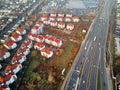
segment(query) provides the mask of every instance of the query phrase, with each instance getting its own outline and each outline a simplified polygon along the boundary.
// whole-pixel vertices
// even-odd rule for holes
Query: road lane
[[[77,84],[76,86],[78,86],[78,90],[85,90],[87,89],[96,90],[97,86],[97,76],[98,71],[99,61],[100,59],[100,72],[102,72],[101,77],[101,89],[104,90],[108,90],[108,86],[107,84],[105,66],[104,67],[105,60],[104,55],[105,57],[105,48],[108,31],[109,23],[109,18],[112,7],[112,0],[105,0],[103,6],[94,20],[94,23],[93,23],[90,31],[83,42],[82,47],[78,53],[77,58],[79,60],[75,60],[75,61],[72,68],[71,73],[71,74],[68,78],[69,81],[66,83],[69,83],[65,86],[68,87],[75,86],[74,84]],[[72,75],[73,72],[74,74],[74,70],[80,71],[80,72],[77,78],[75,78]],[[74,82],[70,79],[75,79],[77,82],[77,79],[79,76],[79,80],[80,80],[78,84],[76,82]],[[67,88],[64,89],[66,90],[71,90],[76,89],[73,87],[69,89]],[[88,88],[87,86],[88,84]],[[99,58],[100,57],[102,58]]]
[[[89,76],[88,78],[89,75],[91,66],[93,61],[93,57],[95,53],[94,54],[96,46],[96,42],[93,41],[90,47],[89,52],[90,52],[92,53],[88,53],[86,57],[87,57],[87,60],[85,62],[85,66],[84,64],[83,70],[81,76],[80,82],[79,83],[79,87],[77,88],[80,88],[82,90],[86,90],[87,85],[88,81]],[[93,46],[93,47],[92,48],[92,46]],[[94,48],[94,49],[93,50],[93,48]],[[84,82],[85,82],[85,83],[84,84]]]
[[[89,90],[97,90],[97,82],[98,76],[97,78],[98,74],[99,64],[100,59],[101,51],[99,48],[99,45],[97,45],[97,53],[96,51],[95,55],[92,67],[91,74],[90,74],[89,87],[88,85]]]

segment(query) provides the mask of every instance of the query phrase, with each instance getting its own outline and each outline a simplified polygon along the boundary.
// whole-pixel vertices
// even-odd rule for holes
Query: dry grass
[[[70,56],[71,54],[72,49],[73,50],[75,46],[74,43],[73,43],[69,41],[67,41],[65,47],[64,45],[64,50],[62,54],[59,56],[55,56],[48,61],[50,62],[48,62],[50,66],[54,66],[53,65],[57,67],[58,69],[59,67],[60,72],[63,68],[67,68],[69,63],[71,60]],[[74,57],[74,56],[73,55],[73,57]]]

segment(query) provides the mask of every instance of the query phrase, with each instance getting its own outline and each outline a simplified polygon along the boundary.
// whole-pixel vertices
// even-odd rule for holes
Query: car
[[[99,45],[100,47],[100,43],[99,41]]]
[[[83,79],[83,84],[85,84],[85,81]]]
[[[96,36],[95,36],[93,41],[97,40],[96,39]]]
[[[96,67],[96,65],[93,65],[93,67]]]
[[[106,83],[104,81],[103,85],[106,86]]]
[[[13,32],[12,29],[7,31],[9,32],[8,33],[12,34],[11,33]]]
[[[120,90],[120,85],[118,85],[118,90]]]
[[[88,47],[83,48],[86,50],[87,48]]]
[[[6,34],[3,36],[7,38],[9,35],[10,34]]]

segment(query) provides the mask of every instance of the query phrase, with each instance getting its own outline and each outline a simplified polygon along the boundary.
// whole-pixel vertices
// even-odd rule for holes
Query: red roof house
[[[63,22],[58,22],[58,28],[62,29],[65,28],[65,23]]]
[[[22,35],[26,34],[26,30],[23,28],[18,28],[16,29],[16,33],[17,33],[21,35]]]
[[[11,64],[6,66],[5,71],[5,75],[7,75],[12,72],[14,72],[14,74],[18,73],[22,68],[22,65],[19,63],[15,63],[17,64]]]
[[[55,17],[53,16],[49,16],[49,20],[52,21],[56,20],[55,19]]]
[[[58,26],[57,25],[57,21],[50,21],[50,25],[54,27]]]
[[[63,17],[62,16],[58,16],[57,19],[57,21],[63,21]]]
[[[28,55],[30,53],[30,49],[27,47],[23,48],[19,48],[17,51],[17,55],[24,54],[24,55]]]
[[[17,45],[13,40],[9,39],[5,41],[4,45],[7,49],[11,50],[9,49],[13,49],[17,47]]]
[[[34,34],[30,32],[28,35],[28,38],[31,40],[35,41],[35,40],[37,36],[37,34]]]
[[[49,38],[52,37],[50,35],[46,35],[44,36],[45,40],[45,43],[50,44],[51,42]]]
[[[0,90],[10,90],[10,88],[6,85],[2,85],[4,86],[0,86]]]
[[[52,12],[51,11],[50,16],[55,17],[58,15],[54,12]]]
[[[67,12],[66,17],[72,18],[72,14],[68,13]]]
[[[45,48],[41,50],[41,55],[48,58],[52,57],[53,53],[54,52],[49,49],[49,48]]]
[[[43,42],[44,41],[44,37],[41,35],[37,35],[36,38],[36,42]]]
[[[37,34],[39,29],[39,26],[38,25],[34,25],[31,30],[32,35],[33,34]]]
[[[11,36],[11,39],[16,42],[20,41],[21,39],[22,41],[22,36],[19,34],[15,32],[13,32]]]
[[[20,48],[24,49],[22,48],[29,47],[27,48],[31,49],[33,45],[33,42],[31,40],[27,39],[25,40],[24,40],[20,47]]]
[[[71,18],[69,17],[65,17],[64,20],[66,22],[71,22]]]
[[[45,48],[45,45],[41,42],[36,42],[34,45],[34,49],[41,50]]]
[[[60,47],[62,45],[62,41],[61,40],[49,35],[46,35],[45,38],[45,43],[58,47]]]
[[[48,19],[47,16],[48,15],[41,15],[41,21],[43,21],[47,19]]]
[[[72,18],[73,22],[79,22],[80,20],[78,16],[75,16]]]
[[[0,25],[0,30],[4,30],[2,29],[7,25]]]
[[[8,52],[6,48],[0,48],[0,60],[6,59],[10,57],[10,53]]]
[[[58,18],[59,16],[63,18],[64,17],[64,13],[60,12],[58,14]]]
[[[1,26],[0,24],[0,31],[3,27],[2,24]]]
[[[43,25],[42,21],[38,21],[37,20],[36,25],[39,26]]]
[[[0,76],[0,86],[9,85],[13,83],[17,78],[17,76],[15,74],[11,73],[10,74],[2,76]]]
[[[62,41],[59,39],[55,39],[54,44],[54,46],[59,47],[63,46],[62,45]]]
[[[43,32],[43,28],[44,26],[42,22],[40,21],[35,23],[37,24],[33,26],[31,30],[31,33],[35,34],[39,34]]]
[[[48,19],[47,19],[42,22],[46,25],[49,25],[50,24],[50,20]]]
[[[25,60],[26,62],[26,56],[23,54],[21,54],[19,55],[12,56],[14,57],[11,59],[11,63],[13,64],[20,63],[20,64],[24,62]]]
[[[74,28],[74,24],[72,23],[68,23],[66,26],[67,29],[69,30],[73,30]]]

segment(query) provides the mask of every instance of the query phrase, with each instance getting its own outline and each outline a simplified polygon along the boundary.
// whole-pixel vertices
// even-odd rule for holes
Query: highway
[[[96,90],[101,87],[101,90],[109,90],[107,79],[105,64],[106,58],[105,59],[106,47],[106,42],[108,33],[109,21],[109,16],[110,16],[113,4],[113,0],[104,0],[104,4],[103,4],[101,9],[97,14],[96,18],[94,19],[92,24],[89,30],[89,31],[86,36],[74,61],[74,63],[70,71],[68,77],[67,75],[67,80],[65,84],[64,90]],[[98,79],[99,78],[100,78],[100,81],[99,81],[101,85],[97,87]],[[99,77],[98,76],[99,73],[97,72],[100,72],[100,77]]]

